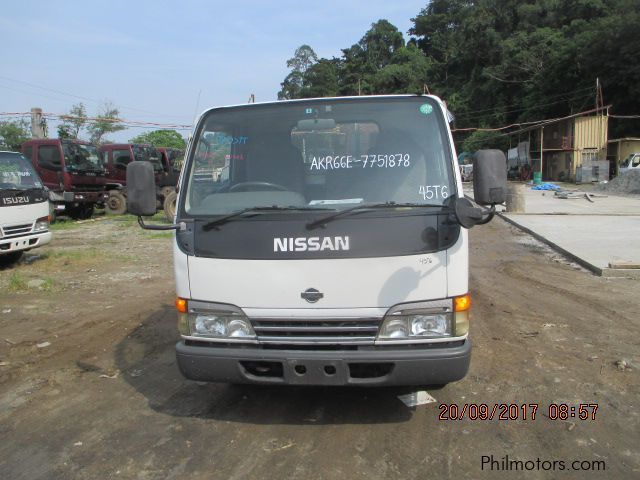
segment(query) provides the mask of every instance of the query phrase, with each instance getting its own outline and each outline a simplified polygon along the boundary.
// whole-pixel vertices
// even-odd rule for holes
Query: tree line
[[[287,63],[290,72],[282,82],[278,99],[397,93],[433,93],[444,99],[456,118],[455,128],[491,128],[517,123],[558,117],[596,108],[596,78],[602,87],[604,104],[612,104],[612,113],[623,115],[640,114],[640,0],[476,0],[432,0],[413,18],[408,41],[394,25],[384,19],[375,22],[357,43],[341,50],[341,55],[330,59],[318,58],[310,45],[301,45]],[[460,149],[471,150],[489,146],[505,148],[509,141],[498,133],[475,132],[456,136]],[[609,137],[640,136],[640,122],[636,120],[612,120]]]
[[[61,139],[84,139],[95,145],[100,145],[104,143],[112,143],[105,136],[128,128],[121,122],[119,109],[111,102],[106,102],[99,109],[95,117],[90,118],[87,114],[86,106],[81,102],[72,106],[68,113],[60,117],[62,121],[57,128],[57,137]],[[7,148],[11,150],[19,151],[23,143],[31,138],[30,123],[24,119],[9,121],[0,121],[0,148]],[[130,139],[128,143],[147,144],[158,147],[164,147],[182,149],[186,148],[186,143],[181,134],[174,130],[156,130],[140,134]]]

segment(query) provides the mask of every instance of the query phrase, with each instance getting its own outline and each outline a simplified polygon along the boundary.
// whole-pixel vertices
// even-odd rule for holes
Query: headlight
[[[389,315],[384,319],[383,324],[378,337],[379,340],[403,340],[448,337],[452,336],[452,313],[429,314],[425,313],[416,313],[414,314],[403,314]]]
[[[398,305],[391,308],[384,318],[377,340],[385,342],[400,341],[416,342],[450,337],[458,337],[466,335],[469,329],[468,310],[470,303],[469,295],[441,300]]]
[[[33,230],[35,232],[39,232],[48,231],[49,227],[49,218],[50,217],[46,216],[45,217],[41,217],[36,220]]]
[[[180,299],[176,303],[179,314],[179,330],[182,336],[231,341],[255,341],[256,336],[249,320],[241,310],[236,306]]]

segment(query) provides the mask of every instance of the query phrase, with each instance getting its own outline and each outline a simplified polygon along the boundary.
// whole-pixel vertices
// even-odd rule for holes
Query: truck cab
[[[490,220],[492,213],[473,206],[464,196],[445,103],[430,95],[387,95],[286,101],[209,109],[200,117],[185,159],[178,193],[173,257],[176,282],[179,340],[176,351],[179,369],[187,378],[200,381],[276,384],[373,386],[445,384],[465,377],[471,356],[468,271],[468,227]],[[501,151],[483,151],[474,158],[475,201],[483,206],[503,202],[506,189],[506,161]],[[136,161],[128,167],[131,211],[145,228],[163,228],[145,225],[141,216],[154,214],[152,166]]]
[[[22,146],[22,153],[31,160],[34,168],[49,191],[50,199],[58,212],[63,212],[76,219],[90,218],[93,213],[95,205],[102,206],[107,196],[105,190],[105,171],[100,161],[97,148],[89,143],[80,140],[60,139],[36,139],[25,142]]]
[[[161,156],[161,161],[163,168],[164,175],[160,180],[159,186],[162,188],[167,187],[171,187],[174,191],[177,184],[178,179],[184,159],[184,151],[179,149],[166,147],[156,147]]]
[[[106,187],[109,193],[106,205],[107,213],[118,214],[126,213],[126,175],[127,165],[133,161],[149,161],[154,168],[156,185],[160,185],[163,181],[165,177],[165,170],[162,161],[162,156],[159,150],[151,145],[137,144],[106,144],[100,147],[99,152],[106,171]],[[159,190],[158,194],[161,195]]]
[[[42,182],[28,159],[21,154],[16,152],[0,151],[0,266],[6,266],[19,260],[25,251],[50,243],[51,235],[49,228],[49,206],[48,195]]]

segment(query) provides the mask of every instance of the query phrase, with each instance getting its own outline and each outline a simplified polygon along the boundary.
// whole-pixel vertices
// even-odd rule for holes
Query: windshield
[[[135,160],[138,161],[148,161],[152,164],[155,171],[157,172],[163,170],[160,153],[155,147],[138,145],[134,145],[132,147]]]
[[[0,190],[19,189],[42,188],[42,184],[38,176],[32,167],[31,162],[19,153],[0,152]]]
[[[184,159],[184,151],[175,149],[167,149],[169,163],[172,167],[175,172],[179,172],[182,166]]]
[[[102,163],[99,156],[97,148],[95,146],[76,143],[63,143],[63,148],[66,167],[70,170],[76,170],[89,171],[102,170]]]
[[[184,212],[193,215],[225,215],[245,208],[278,206],[317,207],[340,210],[360,204],[389,203],[442,205],[455,191],[450,148],[444,119],[439,106],[431,97],[408,96],[318,100],[225,108],[212,110],[203,118],[190,160]]]

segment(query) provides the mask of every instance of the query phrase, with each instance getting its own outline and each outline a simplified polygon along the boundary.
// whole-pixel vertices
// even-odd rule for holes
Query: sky
[[[58,2],[22,0],[18,2],[4,2],[0,19],[0,112],[27,112],[33,107],[41,107],[45,113],[67,114],[74,103],[84,102],[89,116],[95,116],[106,101],[112,102],[125,120],[184,125],[191,125],[198,114],[209,107],[246,103],[252,93],[258,102],[276,100],[281,82],[289,72],[286,62],[300,45],[309,44],[321,58],[339,57],[342,49],[358,42],[373,23],[380,19],[387,19],[407,37],[412,20],[427,4],[427,0],[353,0],[325,0],[321,2],[282,1],[266,2],[244,0],[222,1],[186,0],[182,2],[150,1],[87,1],[63,0]],[[107,136],[112,141],[126,141],[147,129],[130,128]],[[49,135],[54,137],[56,124],[49,122]]]

